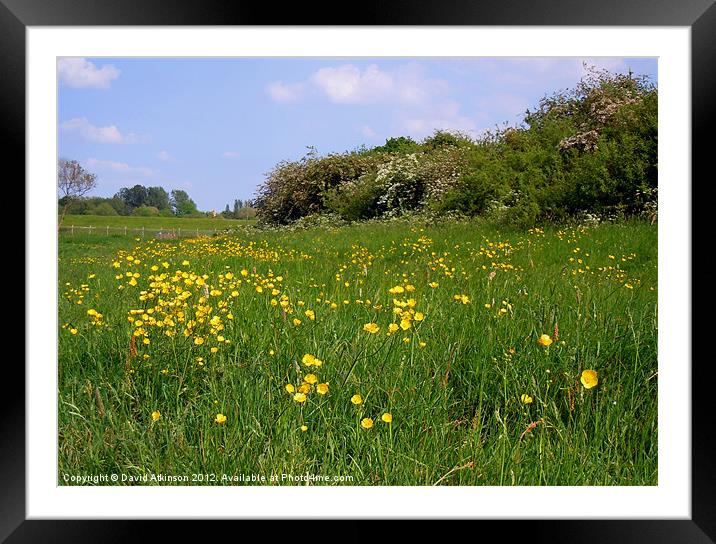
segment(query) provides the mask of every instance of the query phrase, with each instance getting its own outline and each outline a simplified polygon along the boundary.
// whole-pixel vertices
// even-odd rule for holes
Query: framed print
[[[710,370],[699,358],[692,364],[692,240],[691,171],[705,168],[713,111],[716,11],[711,2],[595,5],[523,2],[519,8],[492,3],[366,5],[352,21],[337,20],[320,6],[278,12],[259,6],[155,2],[151,5],[1,0],[3,99],[8,164],[26,157],[14,178],[26,179],[26,367],[7,364],[8,402],[3,418],[1,538],[14,542],[105,538],[109,530],[121,541],[136,531],[136,519],[465,519],[506,521],[538,540],[708,542],[716,539],[713,444],[709,418]]]

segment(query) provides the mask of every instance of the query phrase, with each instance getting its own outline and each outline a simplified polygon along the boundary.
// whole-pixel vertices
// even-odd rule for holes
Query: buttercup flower
[[[360,394],[356,394],[351,397],[351,402],[356,405],[358,405],[362,404],[363,400]]]
[[[590,389],[594,387],[598,384],[598,375],[596,371],[592,370],[584,370],[581,375],[580,380],[582,384],[586,389]]]
[[[386,412],[381,416],[381,420],[386,423],[391,423],[392,421],[392,414],[388,412]]]
[[[361,421],[361,426],[366,429],[371,429],[374,423],[372,419],[370,418],[363,418]]]
[[[533,399],[530,395],[526,394],[522,394],[520,398],[521,402],[524,404],[531,404],[533,401]]]
[[[151,413],[151,417],[153,421],[156,421],[160,419],[161,415],[160,411],[158,410],[156,410]]]
[[[373,323],[368,323],[364,325],[363,330],[367,332],[372,334],[377,333],[380,329],[380,328],[377,324]]]
[[[324,395],[328,392],[329,387],[328,383],[321,383],[316,386],[316,390],[319,394]]]
[[[542,334],[538,340],[538,344],[547,347],[553,343],[553,341],[551,337],[550,336],[546,334]]]
[[[304,394],[305,394],[309,393],[311,389],[311,385],[304,381],[298,389],[298,392]]]
[[[224,414],[220,413],[218,413],[215,418],[215,422],[218,424],[223,424],[226,422],[227,418]]]

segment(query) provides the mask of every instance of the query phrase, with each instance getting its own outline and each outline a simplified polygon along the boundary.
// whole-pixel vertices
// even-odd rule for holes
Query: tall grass
[[[232,484],[221,476],[264,476],[260,484],[295,484],[282,475],[316,474],[343,477],[342,485],[657,485],[657,294],[656,227],[639,224],[503,232],[477,224],[406,225],[363,225],[325,231],[267,232],[199,240],[135,240],[121,237],[60,237],[58,403],[60,485],[64,474],[205,475],[189,484]],[[206,287],[179,283],[191,292],[185,311],[188,319],[209,289],[222,292],[205,298],[226,328],[213,335],[201,324],[186,338],[179,324],[173,337],[163,334],[167,327],[148,327],[146,346],[127,318],[140,316],[177,296],[169,292],[141,301],[142,291],[152,292],[150,274],[173,276],[177,270],[206,276]],[[387,336],[388,324],[396,322],[393,299],[405,302],[412,298],[425,319],[412,321],[410,328]],[[330,386],[327,395],[317,394],[314,385],[305,403],[295,402],[284,386],[299,386],[309,372]],[[579,381],[585,368],[598,371],[599,385],[587,390]],[[320,367],[305,367],[300,360],[308,352],[324,362]],[[292,313],[281,312],[280,295],[287,295]],[[89,309],[102,313],[101,325],[94,325]],[[547,348],[536,341],[544,333],[554,341]],[[381,326],[375,335],[363,330],[368,322]],[[416,289],[398,294],[388,291],[398,285]],[[360,425],[365,417],[375,422],[369,430]],[[385,412],[392,414],[392,424],[380,420]],[[220,412],[228,418],[222,425],[214,420]],[[126,273],[141,275],[132,286]],[[351,403],[354,394],[362,395],[363,404]],[[199,335],[207,340],[200,346],[192,340]],[[216,343],[218,333],[230,343]],[[269,282],[281,293],[272,296]],[[304,312],[315,311],[314,322]],[[534,400],[522,403],[524,393]]]

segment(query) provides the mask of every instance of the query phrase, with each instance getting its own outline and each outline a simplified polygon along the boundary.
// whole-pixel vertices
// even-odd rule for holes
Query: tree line
[[[477,216],[510,224],[533,225],[539,222],[566,220],[574,216],[617,217],[644,215],[655,219],[657,198],[657,88],[649,79],[631,74],[616,74],[591,67],[576,87],[545,96],[535,107],[526,111],[519,125],[498,127],[475,139],[462,133],[439,131],[419,142],[405,136],[388,139],[384,145],[320,157],[312,147],[300,161],[282,161],[268,173],[255,198],[259,222],[284,226],[310,216],[336,216],[348,222],[420,212]]]
[[[61,195],[58,201],[60,213],[60,224],[66,214],[111,216],[115,215],[130,216],[200,217],[217,216],[215,212],[200,212],[196,204],[186,191],[177,189],[168,192],[161,186],[146,187],[140,184],[120,189],[113,197],[90,197],[84,196],[97,185],[97,175],[84,169],[77,161],[61,158],[58,163],[58,187]],[[253,211],[250,206],[252,202],[236,199],[233,210],[229,210],[228,204],[221,216],[228,218],[253,218]]]

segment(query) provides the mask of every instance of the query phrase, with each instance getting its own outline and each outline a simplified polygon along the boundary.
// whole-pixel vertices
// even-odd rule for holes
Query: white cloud
[[[87,141],[99,143],[125,144],[142,142],[147,138],[131,133],[127,135],[123,135],[115,125],[103,127],[97,127],[91,124],[85,117],[81,118],[74,118],[61,124],[60,128],[66,132],[78,134]]]
[[[463,132],[475,137],[477,127],[474,119],[461,114],[460,110],[461,106],[457,101],[449,100],[432,104],[415,114],[406,115],[400,120],[398,128],[414,138],[422,138],[431,134],[436,130],[441,130]]]
[[[377,136],[377,134],[371,127],[367,126],[363,126],[360,130],[362,135],[367,138],[373,138]]]
[[[222,157],[227,158],[236,158],[240,157],[240,153],[236,151],[227,151],[222,154]]]
[[[358,67],[351,65],[343,65],[345,66],[320,68],[311,78],[312,83],[325,93],[331,101],[338,103],[368,103],[378,101],[394,93],[395,84],[392,77],[379,69],[377,65],[370,65],[362,73]]]
[[[59,58],[57,65],[59,81],[70,87],[77,88],[88,88],[105,89],[109,88],[111,81],[118,78],[120,74],[120,70],[111,65],[105,65],[98,69],[92,62],[88,61],[84,58]]]
[[[274,101],[282,103],[290,103],[297,102],[302,97],[304,89],[304,84],[300,83],[286,84],[281,81],[277,81],[267,85],[267,92]]]
[[[346,104],[394,103],[405,105],[423,104],[432,98],[445,92],[448,86],[444,80],[425,78],[422,68],[415,64],[408,64],[389,71],[382,70],[375,64],[370,65],[362,71],[356,66],[349,64],[336,67],[320,68],[311,78],[311,83],[327,96],[332,102]]]
[[[170,153],[169,154],[166,150],[162,150],[156,154],[156,157],[160,160],[165,161],[169,161],[173,159],[173,158]]]
[[[539,86],[547,88],[563,85],[573,85],[588,73],[584,65],[593,66],[599,69],[606,69],[612,72],[624,72],[628,69],[625,58],[610,57],[516,57],[502,60],[495,59],[489,60],[484,64],[490,71],[494,80],[503,83],[528,86],[530,87]]]
[[[94,158],[89,158],[84,162],[88,169],[93,170],[99,170],[121,172],[127,174],[139,174],[146,177],[154,175],[155,173],[152,169],[142,166],[133,167],[125,163],[108,160],[102,160]]]

